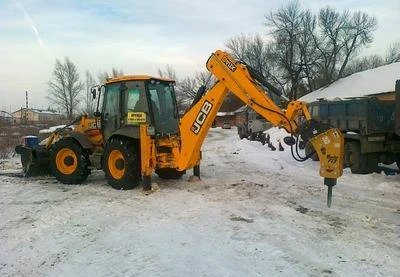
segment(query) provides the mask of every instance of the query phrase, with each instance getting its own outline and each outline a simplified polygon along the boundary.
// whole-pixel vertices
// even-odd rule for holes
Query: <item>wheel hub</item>
[[[121,151],[115,149],[111,151],[108,157],[108,169],[112,177],[116,180],[118,180],[122,179],[125,173],[125,162],[124,157]]]
[[[118,159],[117,159],[115,163],[115,167],[119,170],[123,170],[125,166],[124,164],[124,160],[120,158]]]
[[[58,171],[62,174],[66,175],[70,175],[74,173],[78,166],[78,160],[77,156],[73,150],[67,147],[66,147],[59,150],[56,155],[56,160],[55,160]]]
[[[67,166],[72,166],[74,162],[74,158],[72,156],[68,156],[64,158],[64,164]]]

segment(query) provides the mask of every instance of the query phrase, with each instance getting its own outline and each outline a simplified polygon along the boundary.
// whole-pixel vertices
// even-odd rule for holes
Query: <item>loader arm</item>
[[[293,101],[288,104],[286,110],[282,109],[273,102],[264,88],[268,83],[260,78],[245,64],[235,60],[227,53],[217,49],[207,61],[207,68],[217,79],[216,84],[201,97],[197,103],[192,106],[182,118],[180,122],[181,142],[181,150],[177,157],[178,170],[182,170],[190,168],[198,164],[200,159],[200,148],[228,92],[232,93],[242,101],[275,126],[283,128],[290,134],[292,139],[287,140],[292,146],[292,155],[296,139],[301,136],[303,140],[309,140],[318,154],[320,161],[320,175],[325,178],[325,184],[331,187],[336,183],[336,179],[342,175],[343,169],[343,156],[344,151],[343,136],[340,131],[312,120],[305,102],[299,101]],[[293,156],[298,160],[304,159]]]

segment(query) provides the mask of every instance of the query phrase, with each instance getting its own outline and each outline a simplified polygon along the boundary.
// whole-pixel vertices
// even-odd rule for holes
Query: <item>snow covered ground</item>
[[[211,130],[203,148],[202,181],[189,182],[190,171],[180,180],[163,180],[154,175],[153,181],[159,189],[148,196],[139,189],[118,192],[107,185],[102,172],[96,170],[83,185],[62,185],[52,177],[27,179],[0,175],[0,276],[400,276],[400,175],[388,176],[383,174],[353,175],[346,169],[333,192],[333,207],[326,208],[326,190],[318,173],[318,163],[310,161],[299,163],[293,160],[288,149],[283,152],[272,151],[258,142],[239,141],[235,128],[228,130],[217,128]],[[17,158],[0,162],[0,172],[15,172],[20,166]],[[280,132],[273,135],[273,144]]]

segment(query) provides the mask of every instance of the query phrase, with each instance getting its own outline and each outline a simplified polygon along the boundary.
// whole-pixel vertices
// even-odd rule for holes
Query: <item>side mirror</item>
[[[96,99],[96,88],[92,88],[91,90],[92,98],[95,99]]]

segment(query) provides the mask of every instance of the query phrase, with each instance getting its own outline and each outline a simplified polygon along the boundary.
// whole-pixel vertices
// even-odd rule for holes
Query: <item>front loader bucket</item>
[[[44,147],[37,147],[33,148],[26,146],[20,145],[15,146],[15,152],[21,155],[21,161],[23,169],[24,175],[27,177],[35,176],[46,175],[50,174],[49,159],[50,154],[48,150]]]

